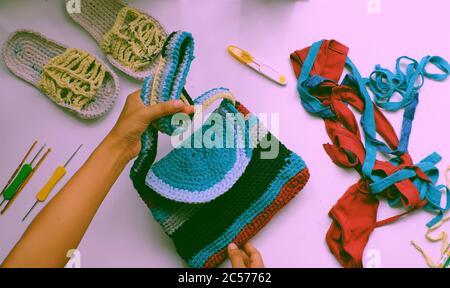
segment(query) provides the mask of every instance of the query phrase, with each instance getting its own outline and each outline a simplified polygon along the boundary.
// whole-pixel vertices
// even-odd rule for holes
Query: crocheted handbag
[[[161,50],[167,36],[165,31],[158,21],[149,15],[143,12],[125,5],[121,0],[83,0],[79,2],[81,7],[80,13],[73,13],[73,11],[68,11],[70,17],[90,34],[97,42],[101,47],[107,58],[111,64],[126,74],[136,79],[141,80],[150,75],[154,70],[157,58]],[[69,0],[65,0],[66,4],[70,4]]]
[[[200,105],[204,110],[216,100],[222,99],[221,103],[204,123],[202,127],[194,132],[177,147],[161,160],[154,164],[158,137],[158,130],[168,135],[176,135],[187,129],[185,125],[174,125],[176,116],[166,117],[150,126],[142,138],[142,149],[131,170],[130,175],[136,189],[151,211],[154,218],[173,241],[180,256],[192,267],[216,267],[226,258],[226,247],[231,241],[241,246],[252,237],[285,205],[302,189],[309,179],[309,172],[303,160],[296,154],[277,141],[279,145],[279,153],[273,157],[262,156],[268,139],[277,139],[260,124],[257,117],[248,111],[243,105],[236,101],[230,91],[225,88],[212,89],[194,100],[183,89],[193,56],[194,45],[192,35],[186,32],[177,32],[171,34],[165,43],[156,74],[146,79],[142,89],[142,99],[146,105],[151,105],[172,99],[180,99],[193,105]],[[215,145],[207,147],[204,137],[215,140]],[[221,128],[211,133],[212,127]],[[223,146],[226,142],[231,145]]]
[[[50,98],[54,103],[75,113],[81,118],[90,119],[100,117],[112,108],[119,91],[119,85],[117,77],[113,71],[99,59],[85,51],[73,48],[68,48],[38,33],[27,30],[20,30],[11,34],[3,49],[3,57],[6,65],[12,73],[36,87]]]

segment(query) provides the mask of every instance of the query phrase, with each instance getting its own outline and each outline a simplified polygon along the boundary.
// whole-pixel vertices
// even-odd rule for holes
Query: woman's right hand
[[[141,148],[141,135],[148,127],[152,122],[162,117],[179,113],[194,114],[194,107],[186,105],[181,100],[173,100],[146,107],[140,98],[140,90],[129,95],[126,101],[125,105],[117,122],[106,138],[106,141],[117,145],[122,151],[128,161],[137,156]]]

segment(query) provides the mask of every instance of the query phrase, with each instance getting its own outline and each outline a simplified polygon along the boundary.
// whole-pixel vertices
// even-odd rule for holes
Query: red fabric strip
[[[331,80],[323,83],[310,92],[326,106],[330,106],[336,115],[335,119],[324,119],[327,134],[333,143],[324,145],[325,150],[335,164],[347,168],[353,168],[362,176],[361,169],[365,159],[365,149],[358,123],[350,106],[360,113],[364,110],[364,103],[356,88],[338,84],[344,70],[349,49],[336,41],[332,40],[323,42],[310,75],[318,75]],[[391,200],[400,193],[402,204],[410,210],[397,216],[377,222],[377,210],[380,202],[369,190],[369,182],[362,179],[355,184],[351,186],[332,208],[329,214],[333,221],[326,236],[328,246],[339,262],[345,267],[362,267],[362,260],[363,252],[371,234],[375,228],[393,222],[416,208],[425,206],[426,202],[420,200],[420,194],[415,185],[409,180],[399,181],[381,194]],[[374,116],[378,133],[392,149],[397,148],[399,141],[394,129],[381,111],[374,104]],[[390,175],[405,167],[415,168],[409,153],[401,156],[402,164],[397,167],[387,161],[376,161],[373,171],[382,177]],[[291,60],[295,74],[298,78],[310,47],[291,53]],[[420,177],[429,181],[424,173],[419,172]]]

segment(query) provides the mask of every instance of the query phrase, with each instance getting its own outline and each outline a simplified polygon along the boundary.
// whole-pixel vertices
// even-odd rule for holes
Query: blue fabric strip
[[[316,58],[322,44],[323,44],[323,40],[315,43],[311,46],[309,53],[302,66],[302,70],[297,83],[297,88],[301,96],[301,101],[304,108],[310,113],[316,116],[327,119],[328,118],[335,118],[335,114],[330,107],[325,106],[314,96],[310,94],[308,90],[304,87],[304,83],[308,80]]]

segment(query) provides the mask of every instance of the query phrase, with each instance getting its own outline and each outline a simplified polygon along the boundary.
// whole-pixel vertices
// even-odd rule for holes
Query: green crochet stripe
[[[153,19],[135,9],[128,7],[124,7],[118,14],[116,21],[111,30],[105,34],[101,42],[101,46],[105,53],[111,55],[114,59],[135,72],[142,71],[148,68],[154,57],[159,54],[163,46],[166,37],[164,33],[155,22]]]
[[[44,66],[42,77],[39,82],[39,87],[43,92],[51,97],[56,103],[68,105],[75,109],[80,110],[87,106],[89,103],[93,102],[98,91],[102,84],[106,74],[106,67],[93,56],[87,52],[79,49],[69,48],[64,53],[53,58]]]

